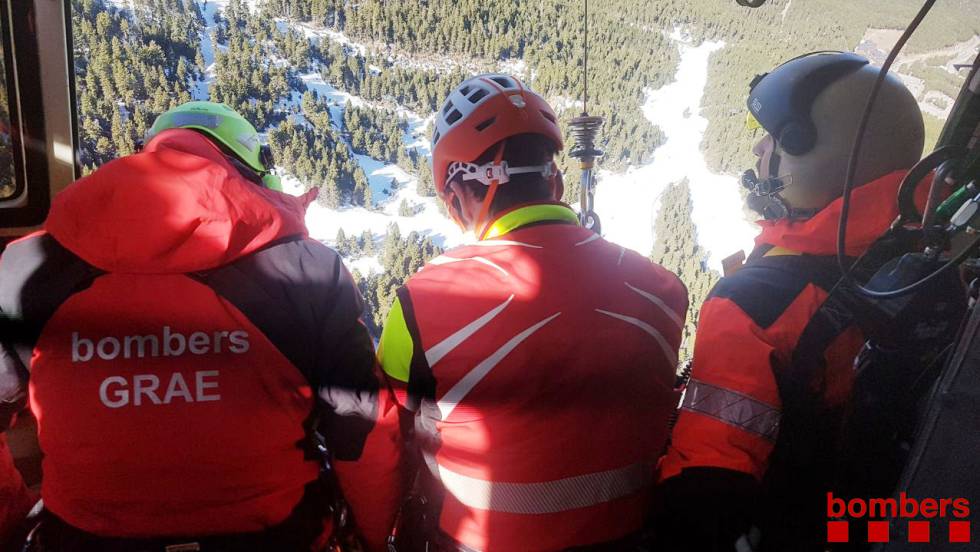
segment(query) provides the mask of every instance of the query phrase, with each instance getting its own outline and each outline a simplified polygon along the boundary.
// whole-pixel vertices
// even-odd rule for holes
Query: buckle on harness
[[[476,180],[486,186],[490,186],[495,180],[500,185],[508,183],[511,175],[534,173],[539,173],[545,178],[549,178],[555,174],[553,163],[548,163],[541,165],[532,166],[510,167],[506,160],[499,163],[490,162],[482,165],[464,162],[454,162],[449,165],[447,182],[452,180],[461,173],[463,181],[469,181]]]

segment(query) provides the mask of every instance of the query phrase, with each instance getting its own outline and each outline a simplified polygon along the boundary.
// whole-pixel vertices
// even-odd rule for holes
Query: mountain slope
[[[521,5],[502,0],[461,0],[420,3],[371,0],[157,0],[72,0],[83,163],[89,169],[134,149],[157,113],[191,98],[226,102],[257,123],[276,155],[289,193],[320,186],[320,201],[310,209],[308,224],[314,237],[340,248],[380,308],[413,264],[383,251],[395,248],[391,230],[398,229],[397,244],[412,254],[460,244],[465,238],[445,216],[433,194],[428,166],[431,115],[448,90],[468,75],[486,71],[517,72],[552,102],[565,122],[580,111],[581,12],[557,0]],[[592,13],[589,110],[607,118],[601,142],[608,155],[602,160],[596,204],[607,237],[647,256],[658,242],[654,225],[663,194],[673,182],[688,182],[693,224],[675,231],[696,234],[707,268],[718,268],[722,257],[751,245],[755,227],[743,219],[735,171],[750,161],[751,134],[743,128],[745,82],[754,74],[805,48],[879,47],[866,36],[872,30],[900,27],[918,3],[902,0],[879,9],[871,1],[814,0],[806,3],[775,0],[757,11],[714,0],[614,0],[597,4]],[[901,65],[908,78],[923,82],[919,100],[941,116],[945,98],[963,79],[948,69],[976,36],[976,23],[960,16],[968,7],[960,0],[937,8]],[[568,198],[576,198],[578,173],[564,157]]]

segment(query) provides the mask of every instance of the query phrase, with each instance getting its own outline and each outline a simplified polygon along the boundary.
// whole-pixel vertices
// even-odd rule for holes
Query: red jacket
[[[5,436],[0,433],[0,546],[13,537],[12,533],[24,519],[34,504],[36,499],[25,486],[22,478],[15,466],[7,446]]]
[[[660,474],[667,487],[678,486],[675,494],[697,495],[693,488],[718,496],[726,491],[712,488],[719,469],[745,475],[745,480],[759,482],[780,527],[763,527],[763,533],[781,531],[794,535],[793,549],[808,550],[803,543],[810,537],[822,545],[823,497],[829,488],[836,436],[853,381],[853,361],[865,340],[850,316],[822,306],[840,275],[834,256],[841,200],[835,201],[808,221],[761,221],[763,231],[756,240],[757,248],[744,268],[719,282],[701,309],[694,353],[693,372]],[[895,200],[903,172],[890,174],[855,190],[848,228],[848,256],[860,256],[898,215]],[[691,504],[691,516],[707,516],[708,504]],[[728,505],[740,515],[750,510],[749,503]],[[684,507],[668,503],[667,508]]]
[[[438,540],[466,550],[555,550],[613,540],[638,530],[647,512],[647,499],[655,462],[665,442],[667,420],[677,400],[672,388],[687,300],[685,288],[675,276],[636,253],[606,241],[577,224],[575,213],[561,204],[537,204],[516,209],[496,218],[486,239],[434,259],[398,292],[398,300],[389,316],[379,350],[384,369],[400,393],[401,403],[415,415],[416,439],[424,457],[425,489],[438,517]]]
[[[11,324],[12,340],[4,342],[0,363],[0,399],[15,404],[27,387],[44,454],[42,494],[47,509],[74,527],[96,535],[130,537],[221,534],[260,531],[283,521],[304,496],[304,488],[318,477],[320,464],[307,445],[309,421],[316,412],[347,496],[373,543],[379,544],[393,515],[398,457],[393,414],[379,385],[371,340],[361,321],[362,301],[338,254],[307,238],[303,218],[312,194],[300,199],[256,186],[241,176],[211,141],[190,130],[161,132],[141,153],[110,162],[56,196],[44,232],[10,244],[0,261],[0,309]]]

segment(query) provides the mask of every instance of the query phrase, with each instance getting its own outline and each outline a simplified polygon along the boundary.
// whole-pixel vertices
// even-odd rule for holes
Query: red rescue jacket
[[[16,467],[7,447],[5,436],[0,433],[0,546],[13,538],[13,532],[24,519],[36,501],[36,497],[27,489],[21,476]]]
[[[283,521],[303,497],[305,486],[318,478],[319,459],[306,444],[314,414],[335,458],[342,486],[373,543],[380,543],[390,523],[396,498],[397,428],[382,421],[390,410],[380,389],[371,339],[361,321],[362,301],[338,254],[307,237],[303,216],[312,195],[297,198],[262,188],[243,178],[210,141],[192,130],[171,130],[157,136],[141,153],[114,160],[57,195],[43,232],[11,244],[0,259],[0,308],[10,326],[0,357],[0,401],[17,406],[27,388],[44,455],[42,493],[46,508],[77,529],[103,536],[142,537],[258,532]],[[7,419],[16,408],[0,410]]]
[[[763,528],[763,539],[777,531],[794,537],[782,545],[805,551],[810,538],[817,546],[824,544],[824,494],[830,489],[837,434],[853,382],[853,362],[865,339],[851,318],[849,323],[838,323],[832,312],[820,310],[840,275],[835,258],[840,199],[806,221],[765,221],[747,265],[718,283],[701,309],[694,352],[693,371],[667,455],[662,464],[661,479],[678,487],[674,494],[683,495],[699,488],[718,497],[726,491],[708,487],[717,483],[713,468],[744,474],[757,482],[771,505],[772,525]],[[904,172],[895,172],[854,190],[846,253],[854,258],[864,252],[898,215],[895,198]],[[729,504],[729,517],[752,510],[758,504]],[[690,516],[707,516],[708,504],[690,504]],[[690,479],[681,492],[679,482]],[[668,503],[665,508],[682,508]]]
[[[384,330],[378,354],[405,407],[415,415],[416,441],[424,458],[425,490],[438,518],[438,539],[464,550],[552,550],[613,540],[639,530],[644,520],[654,464],[665,442],[667,420],[676,400],[672,386],[687,303],[686,290],[677,277],[634,252],[608,242],[577,224],[575,213],[561,204],[534,204],[498,216],[485,240],[450,251],[435,259],[402,287]]]

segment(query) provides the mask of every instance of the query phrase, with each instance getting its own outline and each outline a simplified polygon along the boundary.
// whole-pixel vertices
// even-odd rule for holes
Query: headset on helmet
[[[790,155],[801,156],[811,151],[817,142],[818,136],[811,112],[814,101],[829,85],[869,63],[867,59],[856,54],[834,51],[820,51],[809,53],[790,59],[769,72],[755,77],[750,84],[750,93],[747,99],[748,110],[746,121],[749,128],[763,128],[771,135],[780,149]],[[770,157],[769,177],[760,181],[753,169],[744,172],[740,182],[749,192],[747,205],[768,220],[811,217],[819,210],[793,208],[779,194],[787,185],[778,175],[780,156],[775,150]]]
[[[263,186],[278,191],[282,190],[280,178],[271,172],[275,163],[269,146],[260,144],[259,135],[254,126],[238,113],[225,104],[205,101],[186,102],[159,115],[145,137],[147,142],[162,131],[175,128],[194,129],[204,133],[232,154],[234,158],[256,173]]]
[[[813,103],[823,90],[836,81],[868,64],[869,60],[857,54],[834,51],[821,51],[804,54],[783,63],[768,73],[756,76],[751,82],[747,104],[751,117],[774,138],[783,151],[791,155],[804,155],[814,147],[818,138],[811,114]]]

